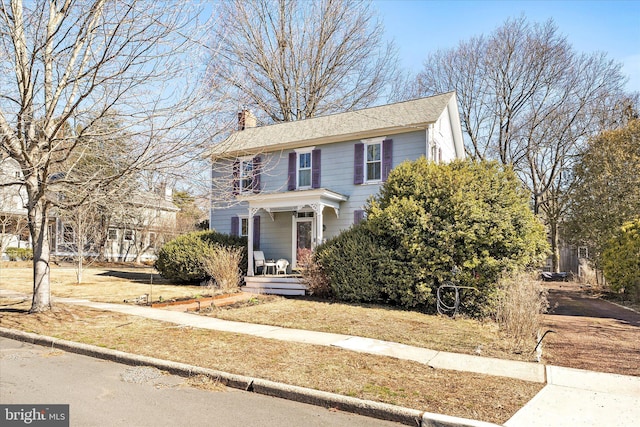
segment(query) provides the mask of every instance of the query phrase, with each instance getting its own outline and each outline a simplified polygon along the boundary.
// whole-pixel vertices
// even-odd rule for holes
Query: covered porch
[[[241,196],[237,199],[247,202],[248,206],[247,236],[248,240],[248,259],[246,283],[252,292],[267,293],[277,293],[283,295],[303,295],[306,288],[302,282],[300,276],[295,274],[277,275],[256,274],[256,270],[254,262],[254,217],[261,211],[267,214],[267,225],[261,227],[261,232],[270,225],[275,228],[271,230],[271,236],[275,232],[283,240],[291,243],[286,243],[288,256],[284,257],[289,263],[287,273],[294,273],[298,268],[298,255],[303,251],[311,251],[324,240],[325,222],[325,208],[330,209],[338,218],[340,213],[340,204],[348,199],[347,196],[325,189],[310,189],[278,193]],[[276,221],[275,216],[282,218],[283,214],[290,216],[290,220],[286,219],[286,223],[281,220]],[[264,254],[267,259],[275,257],[266,250]],[[270,243],[261,237],[261,242]]]

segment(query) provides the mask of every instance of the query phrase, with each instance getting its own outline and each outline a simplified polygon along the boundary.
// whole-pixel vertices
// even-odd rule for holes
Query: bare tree
[[[190,142],[204,140],[211,136],[212,115],[199,79],[201,40],[205,33],[197,21],[198,13],[189,2],[176,3],[103,0],[37,0],[26,2],[19,0],[0,0],[0,127],[1,151],[20,164],[27,196],[27,216],[34,249],[34,289],[31,312],[50,310],[50,246],[47,219],[52,206],[64,207],[67,203],[60,193],[75,191],[72,204],[80,204],[98,190],[108,189],[146,169],[160,169],[168,167],[178,159],[183,161],[200,155]],[[111,166],[89,174],[74,174],[74,168],[89,146],[96,148],[91,153],[100,153]],[[108,126],[109,122],[118,122],[121,126]],[[121,145],[111,141],[127,141]]]
[[[389,92],[388,84],[392,83],[397,61],[394,46],[384,43],[382,27],[375,17],[374,10],[368,2],[348,0],[233,0],[220,3],[219,21],[224,23],[215,30],[216,40],[220,40],[220,50],[210,63],[211,81],[222,91],[216,95],[227,100],[232,111],[243,107],[254,110],[259,119],[269,122],[292,121],[335,112],[340,112],[371,105]]]
[[[467,151],[473,159],[496,159],[505,164],[512,165],[532,194],[534,210],[545,219],[551,236],[554,270],[558,269],[558,228],[566,206],[566,191],[571,181],[571,169],[575,158],[587,137],[599,131],[612,120],[610,113],[612,106],[622,98],[625,79],[621,72],[621,65],[609,60],[604,53],[586,54],[576,53],[551,20],[543,24],[529,24],[524,17],[508,21],[487,37],[477,37],[461,43],[456,49],[436,52],[428,57],[418,78],[419,91],[425,95],[455,89],[459,99],[462,125],[467,137]]]

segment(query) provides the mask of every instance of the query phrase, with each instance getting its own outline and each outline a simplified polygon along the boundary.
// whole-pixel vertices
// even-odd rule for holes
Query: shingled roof
[[[223,141],[214,145],[209,153],[214,157],[225,157],[306,146],[324,144],[352,139],[394,134],[415,130],[425,129],[427,125],[436,122],[451,101],[455,107],[455,92],[449,92],[444,94],[354,111],[307,119],[236,131]]]

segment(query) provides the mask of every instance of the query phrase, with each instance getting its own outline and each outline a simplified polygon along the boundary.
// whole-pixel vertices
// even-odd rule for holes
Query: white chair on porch
[[[286,275],[287,273],[287,267],[289,266],[289,262],[285,259],[279,259],[276,263],[275,267],[276,269],[276,274],[278,274],[282,273]]]
[[[265,271],[265,257],[263,251],[255,251],[253,252],[254,262],[254,274],[257,274],[258,268],[258,267],[262,267],[262,271],[264,275]]]

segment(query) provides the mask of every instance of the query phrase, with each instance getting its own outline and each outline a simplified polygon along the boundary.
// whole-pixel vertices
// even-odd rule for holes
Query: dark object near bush
[[[212,231],[202,231],[189,233],[178,237],[165,244],[160,251],[154,266],[164,278],[182,283],[190,283],[202,281],[208,278],[201,261],[202,255],[206,253],[208,248],[215,245],[226,247],[238,247],[243,248],[243,252],[241,264],[242,274],[246,276],[247,256],[247,240],[243,237],[232,236]]]
[[[561,281],[565,282],[569,280],[569,274],[566,272],[550,273],[552,272],[542,272],[541,275],[542,280],[547,282],[552,281]]]

